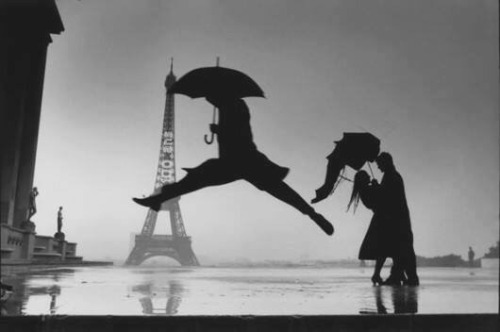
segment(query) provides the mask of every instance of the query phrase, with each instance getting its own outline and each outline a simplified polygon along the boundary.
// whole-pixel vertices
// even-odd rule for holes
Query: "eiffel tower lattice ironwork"
[[[125,263],[127,265],[138,265],[149,258],[155,256],[167,256],[177,261],[183,266],[198,266],[199,263],[192,249],[191,243],[191,239],[186,233],[183,222],[179,205],[179,197],[174,199],[164,202],[158,212],[149,208],[141,233],[135,236],[135,244]],[[175,83],[176,78],[173,72],[173,59],[171,59],[170,72],[167,76],[165,83],[166,91],[166,100],[164,116],[159,160],[154,188],[155,193],[159,191],[163,185],[176,182],[175,161],[175,128],[174,124],[175,116],[174,95],[168,93],[168,89]],[[169,212],[172,234],[170,235],[155,235],[154,232],[157,221],[158,214],[163,211]]]

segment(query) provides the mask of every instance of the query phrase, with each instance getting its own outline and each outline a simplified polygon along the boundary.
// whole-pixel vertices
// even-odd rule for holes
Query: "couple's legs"
[[[389,284],[401,284],[401,282],[405,285],[415,286],[419,286],[419,280],[416,269],[416,256],[414,250],[412,246],[403,253],[398,257],[394,258],[394,262],[391,269],[391,273],[389,277],[386,281]]]
[[[419,278],[417,274],[416,259],[416,257],[413,246],[412,244],[408,251],[405,264],[405,269],[408,279],[404,283],[411,286],[418,286],[419,284]]]
[[[263,186],[259,184],[256,184],[250,180],[247,180],[261,190],[265,191],[276,198],[284,202],[300,211],[302,213],[309,216],[327,235],[332,235],[334,231],[333,226],[320,214],[315,211],[302,197],[283,181],[278,181],[267,183]]]
[[[379,284],[380,286],[383,282],[383,281],[380,275],[381,271],[386,260],[386,258],[384,257],[379,257],[381,258],[377,258],[375,266],[374,273],[371,280],[374,285]]]
[[[393,264],[391,268],[389,277],[385,280],[384,284],[391,285],[401,285],[401,284],[404,279],[404,263],[402,257],[393,257]]]

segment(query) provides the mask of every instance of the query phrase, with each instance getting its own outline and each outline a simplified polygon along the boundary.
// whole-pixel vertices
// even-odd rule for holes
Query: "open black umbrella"
[[[251,97],[264,97],[263,91],[254,80],[247,75],[239,71],[223,67],[216,66],[212,67],[204,67],[192,70],[183,76],[175,83],[171,87],[168,92],[172,94],[183,94],[193,98],[207,97],[220,95],[225,96],[229,96],[238,98]]]
[[[217,66],[211,67],[204,67],[192,70],[183,76],[175,83],[171,87],[167,92],[171,94],[183,94],[192,98],[196,98],[216,96],[223,96],[240,98],[249,97],[264,97],[263,91],[254,80],[247,75],[239,71],[232,69],[219,66],[217,57]],[[205,142],[210,145],[214,139],[213,132],[209,140],[205,134]],[[215,124],[216,112],[214,107],[213,121]]]
[[[343,138],[339,141],[335,141],[335,147],[332,153],[327,157],[328,161],[326,176],[324,184],[320,188],[316,190],[316,196],[311,203],[316,203],[326,198],[330,193],[334,191],[335,185],[340,176],[341,172],[347,165],[356,170],[361,169],[366,162],[373,162],[380,152],[380,139],[369,133],[344,133]]]

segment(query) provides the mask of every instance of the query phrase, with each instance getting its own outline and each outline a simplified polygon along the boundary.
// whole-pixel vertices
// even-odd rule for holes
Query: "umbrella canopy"
[[[316,190],[316,196],[311,203],[316,203],[328,197],[335,189],[341,173],[345,166],[349,166],[356,170],[361,169],[366,162],[373,162],[380,152],[380,139],[369,133],[344,133],[343,139],[335,142],[336,145],[333,151],[327,158],[328,160],[326,176],[324,184]]]
[[[238,98],[251,97],[264,97],[263,91],[254,80],[247,75],[239,71],[223,67],[216,66],[212,67],[204,67],[192,70],[183,76],[175,83],[171,87],[168,92],[172,94],[183,94],[193,98],[216,96],[229,96]]]

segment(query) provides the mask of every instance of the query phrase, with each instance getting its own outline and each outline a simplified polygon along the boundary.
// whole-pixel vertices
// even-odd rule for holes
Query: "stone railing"
[[[35,234],[29,231],[13,227],[6,224],[1,224],[0,240],[1,256],[2,261],[7,260],[17,261],[30,260],[32,259],[33,250],[35,241]]]
[[[50,236],[36,236],[34,260],[39,263],[44,262],[48,263],[50,262],[65,261],[69,260],[74,261],[81,261],[81,257],[76,256],[76,248],[77,244],[72,242],[62,241]]]
[[[82,260],[82,257],[76,256],[76,250],[77,244],[72,242],[62,241],[50,236],[37,235],[29,230],[19,229],[6,224],[0,224],[1,228],[0,236],[1,250],[1,256],[2,264],[34,263],[36,264],[64,262],[78,262]]]

